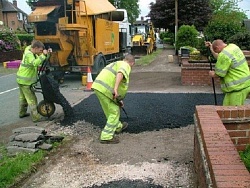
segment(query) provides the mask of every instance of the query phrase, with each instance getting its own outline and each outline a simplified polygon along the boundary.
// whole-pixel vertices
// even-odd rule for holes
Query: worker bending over
[[[129,80],[129,76],[131,71],[131,67],[135,64],[135,57],[129,54],[125,56],[124,61],[118,61],[110,64],[105,67],[99,74],[95,80],[92,85],[92,89],[93,89],[100,103],[106,118],[106,124],[100,135],[100,142],[106,144],[115,143],[119,143],[119,139],[113,135],[116,133],[121,133],[129,124],[126,122],[121,123],[119,119],[120,119],[120,107],[124,106],[122,99],[124,99],[128,89]]]
[[[237,106],[244,105],[245,101],[247,97],[250,92],[250,75],[248,63],[242,51],[237,45],[233,44],[227,44],[220,40],[216,40],[211,44],[210,42],[206,42],[206,45],[209,46],[211,51],[213,55],[217,60],[214,71],[212,70],[208,72],[211,77],[216,77],[216,76],[220,77],[221,88],[225,95],[223,102],[223,106]]]

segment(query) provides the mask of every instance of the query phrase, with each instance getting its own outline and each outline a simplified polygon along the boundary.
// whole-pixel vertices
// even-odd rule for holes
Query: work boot
[[[39,118],[32,121],[35,123],[36,123],[44,121],[48,121],[48,118],[42,117]]]
[[[113,137],[112,139],[108,140],[100,140],[100,143],[103,144],[116,144],[120,142],[118,137]]]
[[[128,127],[128,123],[127,122],[123,122],[122,124],[122,128],[120,128],[116,129],[115,133],[118,134],[119,134],[123,131]]]
[[[22,118],[30,116],[30,113],[26,113],[18,116],[20,117],[18,118]]]

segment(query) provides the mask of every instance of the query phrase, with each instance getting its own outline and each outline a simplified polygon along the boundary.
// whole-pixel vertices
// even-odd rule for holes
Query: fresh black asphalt
[[[128,119],[125,114],[121,109],[121,121],[125,121],[129,123],[129,125],[125,132],[132,133],[141,133],[139,132],[158,130],[166,128],[178,128],[187,126],[194,123],[193,116],[195,112],[195,105],[215,105],[214,94],[204,93],[128,93],[124,101],[125,105],[124,108],[127,113]],[[71,123],[75,122],[79,120],[83,120],[101,128],[103,128],[105,124],[105,117],[98,100],[94,93],[72,108],[75,110],[74,111],[74,117]],[[216,95],[218,105],[222,105],[223,96],[221,93]],[[68,121],[62,121],[61,124],[66,125]]]

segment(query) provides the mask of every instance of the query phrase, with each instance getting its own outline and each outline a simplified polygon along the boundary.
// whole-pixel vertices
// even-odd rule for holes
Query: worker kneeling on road
[[[228,45],[221,40],[216,40],[211,44],[210,42],[206,42],[206,45],[209,46],[211,51],[213,55],[217,60],[215,67],[215,71],[210,71],[209,74],[211,77],[220,76],[221,88],[225,95],[223,102],[223,106],[235,106],[244,105],[246,99],[250,92],[250,76],[249,67],[246,59],[242,51],[237,45],[233,44],[228,44]]]
[[[135,64],[135,57],[129,54],[125,56],[124,61],[118,61],[110,64],[105,67],[99,74],[95,80],[92,85],[92,89],[93,89],[100,103],[105,115],[107,120],[104,128],[101,133],[100,138],[100,142],[105,144],[114,143],[119,143],[119,139],[113,135],[116,133],[121,133],[129,124],[125,122],[121,123],[120,120],[120,107],[124,106],[122,99],[124,99],[128,89],[129,80],[129,76],[131,71],[131,67]]]
[[[44,45],[42,42],[38,41],[34,40],[31,45],[27,47],[26,48],[23,55],[22,61],[19,68],[17,72],[17,81],[19,88],[20,92],[19,97],[19,117],[22,118],[30,115],[27,111],[28,106],[30,107],[32,119],[34,123],[41,121],[42,119],[41,115],[38,114],[37,107],[37,98],[34,91],[31,89],[32,85],[33,84],[37,82],[38,78],[38,72],[37,70],[39,65],[41,65],[46,58],[47,54],[48,54],[48,50],[44,49]]]

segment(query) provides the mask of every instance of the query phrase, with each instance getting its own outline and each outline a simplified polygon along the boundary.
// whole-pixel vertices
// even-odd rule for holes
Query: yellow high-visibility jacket
[[[219,53],[216,64],[215,65],[215,73],[220,77],[221,87],[222,91],[226,93],[229,92],[235,91],[239,91],[245,88],[250,86],[250,76],[249,67],[245,57],[243,53],[239,47],[234,44],[229,44]]]
[[[106,96],[111,99],[113,99],[113,95],[116,78],[117,73],[120,72],[122,73],[124,77],[120,84],[118,88],[118,92],[122,99],[123,98],[124,98],[127,92],[129,83],[129,75],[131,71],[131,67],[130,66],[127,62],[121,61],[117,61],[106,66],[98,75],[92,85],[92,89],[98,90],[98,91],[102,93]]]
[[[17,83],[19,84],[26,85],[30,85],[36,82],[38,78],[37,72],[38,66],[42,64],[42,63],[46,58],[47,57],[43,54],[39,55],[39,56],[34,54],[30,51],[31,47],[32,46],[29,46],[25,48],[25,49],[21,63],[19,68],[17,72]]]

